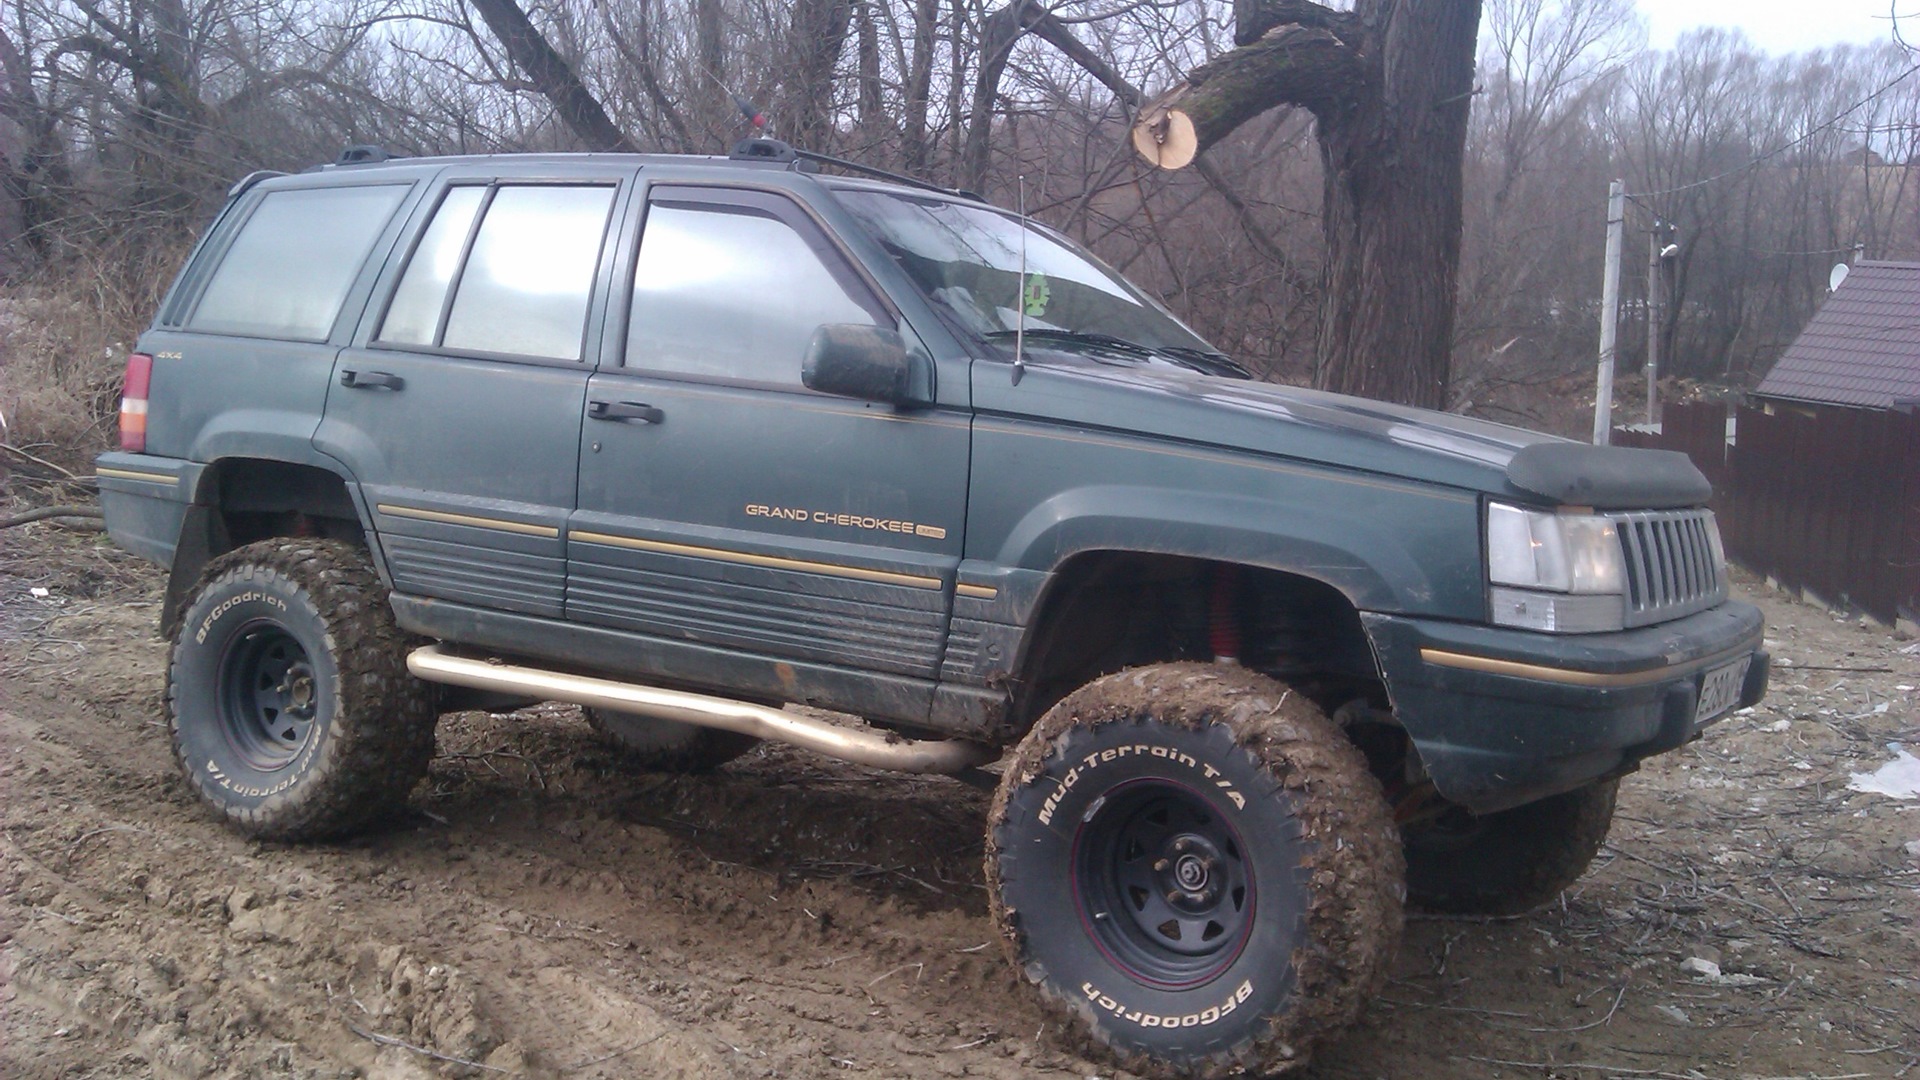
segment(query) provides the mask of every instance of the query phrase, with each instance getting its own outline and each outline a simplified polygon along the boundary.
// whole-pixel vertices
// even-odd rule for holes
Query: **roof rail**
[[[981,196],[966,190],[950,188],[911,176],[849,160],[795,148],[793,154],[804,161],[831,165],[853,172],[886,180],[921,189],[964,198],[974,201],[985,202]]]
[[[915,177],[845,159],[797,148],[783,141],[766,138],[752,138],[737,142],[729,156],[733,160],[753,160],[786,163],[797,170],[810,171],[808,165],[823,164],[917,188],[984,202],[980,196],[971,192],[944,187]]]
[[[231,187],[227,195],[228,201],[236,198],[259,182],[276,177],[288,175],[287,173],[277,170],[257,170],[248,174]]]

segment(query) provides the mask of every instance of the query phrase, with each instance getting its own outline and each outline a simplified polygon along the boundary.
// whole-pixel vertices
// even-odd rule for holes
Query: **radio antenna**
[[[1024,174],[1018,179],[1018,200],[1020,239],[1019,268],[1016,303],[1016,332],[1012,379],[1012,385],[1018,386],[1024,374],[1024,322],[1027,303],[1027,226],[1025,217]]]

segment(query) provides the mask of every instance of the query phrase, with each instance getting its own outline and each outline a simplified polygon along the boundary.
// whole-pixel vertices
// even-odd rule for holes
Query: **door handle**
[[[371,371],[364,372],[351,369],[341,371],[339,382],[343,387],[361,389],[381,388],[397,391],[404,389],[405,381],[402,377],[387,372]]]
[[[650,424],[663,423],[664,415],[662,409],[643,403],[636,402],[595,400],[588,403],[588,414],[591,419],[613,421],[636,420]]]

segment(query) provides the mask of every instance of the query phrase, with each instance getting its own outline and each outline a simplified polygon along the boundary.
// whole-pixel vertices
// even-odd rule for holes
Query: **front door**
[[[316,446],[345,464],[360,485],[397,592],[552,617],[562,616],[565,561],[561,535],[574,502],[581,418],[589,365],[584,343],[595,338],[607,235],[627,177],[598,166],[523,166],[444,178],[407,258],[388,270],[354,343],[339,356]]]
[[[569,527],[567,617],[678,644],[683,673],[718,670],[728,655],[772,660],[792,698],[794,664],[933,678],[938,666],[962,541],[969,430],[965,412],[938,408],[909,409],[815,393],[800,384],[801,361],[816,329],[824,323],[876,323],[912,333],[827,233],[794,200],[777,192],[653,184],[635,266],[623,355],[607,357],[589,382],[582,434],[579,506]]]

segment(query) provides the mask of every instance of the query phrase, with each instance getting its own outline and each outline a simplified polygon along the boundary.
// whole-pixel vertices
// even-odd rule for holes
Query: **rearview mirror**
[[[802,382],[806,387],[824,393],[896,404],[909,403],[913,398],[913,360],[902,337],[896,330],[865,324],[826,324],[815,332],[803,361]]]

